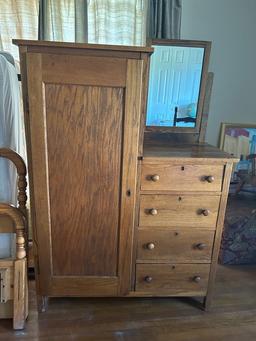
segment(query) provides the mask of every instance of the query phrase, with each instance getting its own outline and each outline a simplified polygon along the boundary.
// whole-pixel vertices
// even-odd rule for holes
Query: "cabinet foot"
[[[203,305],[203,310],[207,312],[209,312],[211,307],[211,299],[209,297],[205,296],[204,298]]]

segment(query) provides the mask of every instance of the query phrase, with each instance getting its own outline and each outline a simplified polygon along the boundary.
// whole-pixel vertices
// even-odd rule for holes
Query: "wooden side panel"
[[[218,213],[220,197],[216,195],[209,196],[205,195],[195,195],[182,194],[178,195],[141,195],[140,200],[140,226],[174,226],[191,227],[215,227],[216,225]]]
[[[209,278],[209,282],[207,291],[207,295],[205,299],[205,310],[209,310],[211,303],[213,295],[213,291],[216,274],[218,261],[218,257],[220,248],[221,240],[223,229],[224,221],[225,217],[226,207],[228,196],[230,181],[231,176],[232,172],[233,163],[229,161],[226,165],[225,170],[223,186],[223,191],[220,202],[220,206],[217,223],[217,227],[214,241],[212,257],[212,262],[210,274]]]
[[[45,84],[46,117],[48,156],[49,186],[51,221],[52,269],[54,276],[65,275],[117,276],[117,247],[119,223],[119,199],[121,168],[122,133],[123,113],[123,88],[117,88],[71,85]],[[62,254],[65,249],[66,255]]]
[[[37,284],[38,294],[46,294],[50,291],[51,259],[49,228],[49,206],[47,170],[47,149],[45,131],[45,104],[43,94],[42,71],[42,56],[39,54],[26,54],[27,78],[28,85],[27,89],[28,101],[26,108],[29,104],[29,111],[27,111],[27,134],[29,134],[28,154],[30,162],[29,174],[30,184],[30,191],[32,198],[32,220],[34,231],[34,237],[36,249],[35,253],[37,276],[39,280]],[[39,258],[40,262],[36,263]]]
[[[223,165],[195,165],[197,164],[192,165],[184,163],[176,164],[142,164],[141,189],[144,190],[159,190],[198,191],[221,191],[223,174],[224,169]]]

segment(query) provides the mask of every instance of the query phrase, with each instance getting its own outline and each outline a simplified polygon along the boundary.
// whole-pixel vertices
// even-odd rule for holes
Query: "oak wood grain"
[[[42,78],[43,82],[48,83],[70,84],[81,85],[120,87],[125,87],[126,81],[126,59],[114,58],[115,57],[109,58],[105,57],[103,62],[102,57],[88,56],[76,56],[61,54],[63,55],[49,54],[42,54]]]
[[[90,87],[74,85],[62,85],[46,84],[45,91],[49,181],[51,221],[51,232],[53,275],[115,276],[117,272],[117,246],[119,223],[119,202],[122,138],[123,112],[122,104],[123,100],[123,90],[119,88],[95,87]],[[62,250],[68,251],[68,257],[63,257]]]
[[[212,227],[216,226],[219,207],[220,196],[214,196],[200,195],[200,196],[185,194],[181,192],[180,195],[140,195],[140,226],[173,226],[208,227]],[[209,214],[207,216],[203,214],[203,210],[209,210]],[[156,214],[154,216],[152,210],[156,210]]]
[[[122,185],[120,214],[120,233],[119,248],[120,252],[118,270],[120,278],[119,289],[119,295],[127,294],[131,289],[132,285],[131,281],[132,273],[132,263],[133,245],[134,227],[137,183],[137,169],[139,144],[140,118],[142,104],[143,76],[143,60],[128,60],[127,64],[127,74],[125,100],[125,112],[124,131],[123,154]]]
[[[209,274],[210,269],[210,265],[206,264],[179,264],[174,263],[170,264],[136,264],[136,291],[143,291],[151,293],[165,293],[184,296],[202,296],[206,293]],[[149,282],[145,281],[147,277],[151,277],[153,279]],[[200,277],[200,280],[196,283],[195,279],[196,277]]]
[[[164,165],[154,164],[142,164],[141,187],[142,190],[161,190],[198,191],[221,191],[224,167],[221,165],[214,165],[210,164],[208,165],[187,164],[181,162],[180,164],[166,163]],[[213,176],[213,179],[208,178]]]
[[[209,162],[212,164],[225,164],[229,160],[233,162],[238,162],[239,160],[231,155],[213,146],[206,143],[176,143],[173,141],[171,143],[164,139],[162,135],[158,135],[156,139],[147,139],[144,144],[143,163],[165,163],[169,161],[172,162],[179,162],[204,163],[209,164]]]
[[[204,304],[205,304],[205,309],[208,310],[210,309],[212,300],[215,280],[217,268],[218,258],[220,248],[221,240],[223,229],[226,207],[228,196],[229,185],[232,172],[233,164],[230,162],[226,164],[224,178],[223,189],[223,193],[221,197],[220,204],[219,214],[218,215],[217,226],[214,243],[212,257],[212,262],[207,293]]]
[[[141,262],[146,260],[155,261],[169,260],[170,262],[181,263],[210,263],[211,261],[213,241],[215,232],[213,231],[192,230],[187,229],[183,230],[177,229],[173,230],[169,229],[140,228],[138,232],[137,262]]]

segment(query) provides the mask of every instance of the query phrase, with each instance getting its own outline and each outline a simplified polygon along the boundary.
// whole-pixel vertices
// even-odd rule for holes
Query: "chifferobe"
[[[132,47],[15,40],[20,52],[28,159],[37,289],[41,309],[44,309],[48,297],[63,296],[203,296],[208,307],[211,298],[232,165],[232,160],[229,155],[204,144],[145,144],[143,149],[143,139],[148,83],[149,55],[154,51],[151,47]]]

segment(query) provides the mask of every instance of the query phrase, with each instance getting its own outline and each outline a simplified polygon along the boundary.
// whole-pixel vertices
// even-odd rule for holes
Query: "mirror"
[[[208,64],[210,46],[210,42],[175,40],[153,40],[152,45],[154,52],[151,57],[150,66],[146,125],[146,129],[153,130],[159,128],[162,130],[178,130],[191,132],[191,130],[198,131],[200,127],[203,100],[205,89]]]

